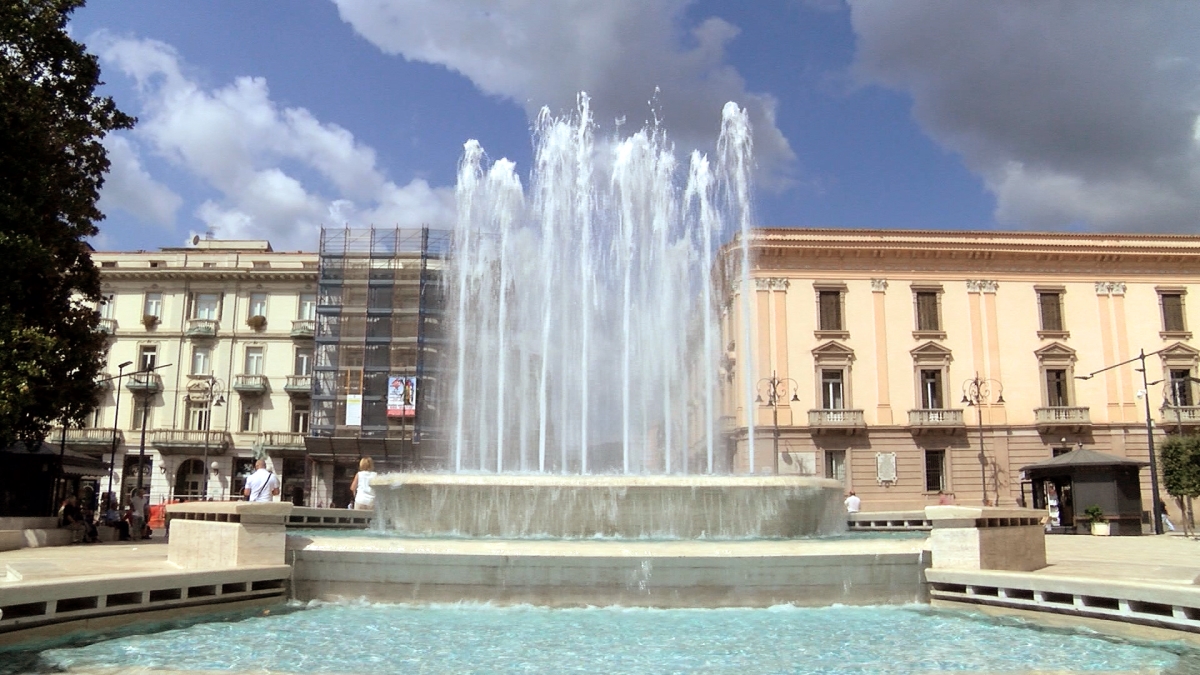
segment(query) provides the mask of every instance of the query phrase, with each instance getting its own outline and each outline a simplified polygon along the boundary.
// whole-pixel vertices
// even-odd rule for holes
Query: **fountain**
[[[659,126],[597,144],[587,95],[580,95],[577,114],[559,119],[544,109],[535,126],[536,152],[527,193],[508,159],[486,164],[484,151],[476,141],[466,143],[457,186],[458,221],[447,279],[451,342],[438,372],[453,373],[439,397],[451,405],[442,417],[452,474],[388,475],[375,481],[383,527],[416,536],[727,538],[792,537],[844,530],[839,482],[799,476],[735,476],[717,425],[718,376],[722,282],[739,276],[748,284],[749,254],[742,249],[732,269],[717,268],[717,247],[750,229],[751,136],[746,113],[734,103],[725,105],[715,163],[694,151],[683,184],[673,146]],[[746,392],[744,410],[754,410],[753,392]],[[751,443],[748,468],[755,467]]]

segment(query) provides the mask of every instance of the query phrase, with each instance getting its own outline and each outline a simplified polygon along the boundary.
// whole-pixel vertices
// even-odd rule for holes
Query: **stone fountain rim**
[[[638,475],[616,474],[572,475],[553,474],[419,473],[387,473],[375,476],[369,483],[376,487],[398,487],[403,485],[442,486],[535,487],[619,488],[636,487],[687,488],[768,488],[780,489],[820,488],[844,490],[845,486],[838,480],[808,476],[778,475],[755,476],[745,475]]]

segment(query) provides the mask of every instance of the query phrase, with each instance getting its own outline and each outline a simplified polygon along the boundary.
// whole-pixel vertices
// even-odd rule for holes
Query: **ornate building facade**
[[[727,347],[723,398],[733,464],[741,471],[799,473],[838,478],[862,498],[864,510],[910,509],[953,498],[958,504],[1031,504],[1031,485],[1022,479],[1020,468],[1080,446],[1139,460],[1149,460],[1145,412],[1148,399],[1155,435],[1200,424],[1196,385],[1200,354],[1194,343],[1188,289],[1200,282],[1200,238],[1183,236],[773,229],[753,233],[749,297],[742,295],[743,283],[732,283],[722,323]],[[1142,470],[1143,502],[1150,509],[1150,472]],[[1147,387],[1143,386],[1139,354],[1145,353]],[[748,314],[750,331],[739,328]]]

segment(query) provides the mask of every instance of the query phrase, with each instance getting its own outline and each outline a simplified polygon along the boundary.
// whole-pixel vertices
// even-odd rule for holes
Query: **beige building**
[[[1117,456],[1148,460],[1144,395],[1149,401],[1158,442],[1168,427],[1200,425],[1195,384],[1200,358],[1191,330],[1200,320],[1188,302],[1188,290],[1200,282],[1200,237],[1170,236],[839,230],[763,229],[753,233],[750,296],[733,291],[722,322],[726,341],[724,402],[735,467],[762,472],[806,473],[840,478],[862,498],[864,510],[907,509],[938,503],[942,490],[959,503],[1010,505],[1032,497],[1019,469],[1080,445]],[[1142,470],[1142,497],[1147,511],[1151,508],[1149,471]],[[1137,357],[1144,349],[1149,388],[1145,391]],[[752,400],[753,444],[745,401]],[[1130,362],[1084,379],[1080,378],[1122,362]],[[748,337],[739,321],[750,316]]]
[[[316,306],[317,254],[273,251],[267,241],[198,240],[193,247],[133,252],[100,252],[92,254],[102,278],[101,328],[109,335],[107,375],[111,378],[87,428],[66,430],[67,446],[109,459],[115,441],[116,476],[123,502],[136,483],[139,453],[144,449],[143,480],[152,504],[171,499],[238,497],[256,456],[268,457],[270,468],[282,478],[284,493],[306,484],[318,499],[322,488],[306,463],[304,436],[308,431]],[[58,444],[63,430],[52,430],[47,442]]]

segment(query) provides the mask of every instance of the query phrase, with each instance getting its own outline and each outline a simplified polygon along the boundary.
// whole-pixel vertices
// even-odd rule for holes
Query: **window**
[[[261,316],[266,318],[267,306],[267,293],[252,293],[250,297],[248,317]]]
[[[1048,332],[1065,332],[1065,324],[1063,319],[1062,302],[1062,293],[1058,291],[1039,291],[1038,296],[1041,321],[1041,330]]]
[[[209,430],[209,425],[211,411],[207,402],[188,401],[187,406],[187,424],[189,430]]]
[[[296,350],[294,366],[294,375],[310,375],[312,371],[313,352],[313,348],[300,348]]]
[[[268,269],[271,267],[271,263],[268,261],[253,261],[251,266],[255,269]]]
[[[1045,369],[1047,401],[1048,407],[1067,407],[1071,405],[1069,400],[1067,374],[1066,369]]]
[[[932,290],[921,290],[914,292],[916,308],[916,330],[923,332],[937,332],[942,330],[940,318],[940,292]]]
[[[1194,405],[1193,401],[1192,388],[1193,377],[1190,369],[1178,369],[1174,368],[1170,370],[1170,387],[1169,392],[1171,405],[1181,407],[1190,407]]]
[[[316,294],[301,294],[299,297],[299,303],[298,320],[314,320],[316,315]]]
[[[117,263],[114,261],[101,261],[101,268],[113,268],[117,267]]]
[[[107,295],[102,295],[97,309],[101,319],[113,319],[115,310],[115,296],[111,294]]]
[[[941,369],[920,369],[921,404],[923,409],[934,410],[943,409],[943,378]]]
[[[264,358],[264,347],[247,347],[245,351],[245,367],[244,374],[251,375],[261,375],[263,372]]]
[[[211,358],[211,348],[206,346],[197,346],[193,348],[191,370],[191,375],[207,375],[211,374],[212,365]]]
[[[825,451],[825,477],[843,482],[845,481],[845,451],[841,450],[832,451]]]
[[[144,315],[158,318],[162,317],[162,292],[146,292],[144,302]]]
[[[309,403],[303,404],[293,404],[291,431],[295,433],[307,434],[309,429],[310,413]]]
[[[151,261],[147,264],[149,268],[157,268],[165,266],[163,261]]]
[[[149,405],[150,401],[150,396],[134,396],[133,407],[129,428],[133,430],[141,430],[144,417],[148,429],[153,426],[153,406]]]
[[[939,450],[925,450],[925,491],[929,492],[946,491],[945,476],[945,450],[937,449]]]
[[[1182,333],[1186,332],[1183,297],[1183,292],[1168,292],[1160,291],[1159,296],[1162,315],[1163,333]]]
[[[844,402],[843,371],[839,369],[822,369],[821,373],[822,389],[822,410],[841,410],[845,408]]]
[[[843,292],[839,290],[818,290],[819,330],[841,332],[845,330],[843,318]]]
[[[142,345],[139,347],[138,360],[138,370],[143,371],[152,371],[157,365],[157,345]]]
[[[257,405],[253,405],[243,404],[240,422],[240,432],[259,432],[260,415]]]
[[[215,293],[197,293],[193,318],[204,320],[217,320],[219,311],[220,299],[220,295]]]

